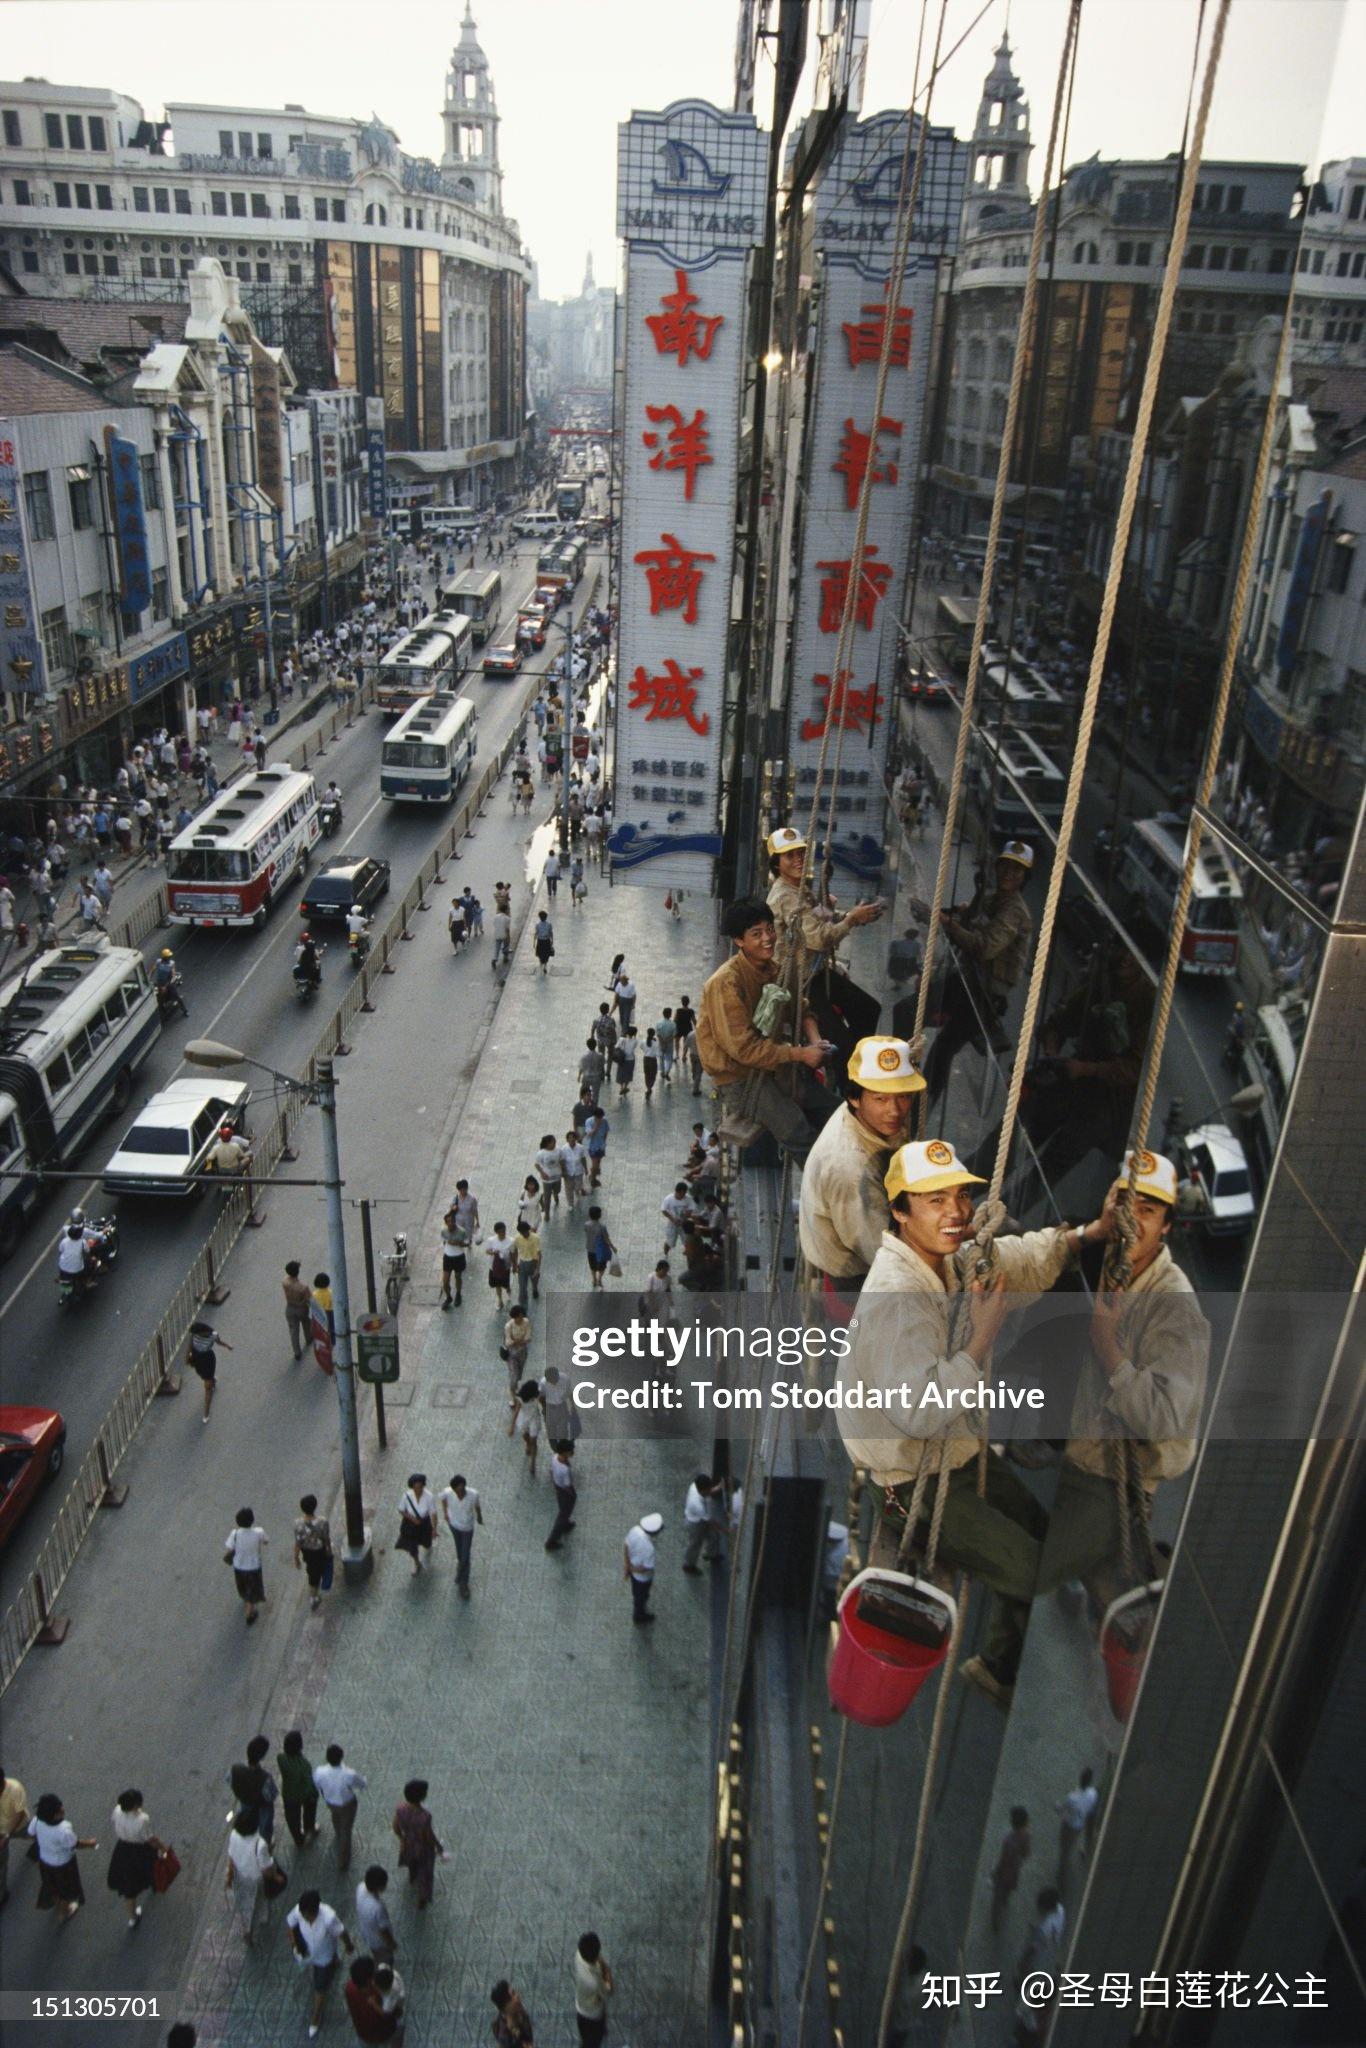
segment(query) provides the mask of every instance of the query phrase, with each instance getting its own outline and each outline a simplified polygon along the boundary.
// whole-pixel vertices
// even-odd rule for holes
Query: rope
[[[1038,291],[1038,284],[1068,71],[1074,59],[1082,0],[1071,0],[1044,163],[1042,194],[1036,210],[1021,308],[967,677],[965,683],[915,1014],[913,1036],[924,1031],[935,954],[964,783],[967,747],[971,729],[1007,488]],[[922,1094],[917,1110],[919,1134],[924,1135],[927,1102]]]

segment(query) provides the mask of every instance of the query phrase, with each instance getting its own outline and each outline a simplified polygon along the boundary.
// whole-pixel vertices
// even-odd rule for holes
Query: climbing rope
[[[1069,74],[1074,63],[1082,0],[1070,0],[1069,10],[1045,156],[1040,200],[1036,208],[1024,287],[968,669],[960,715],[915,1014],[914,1033],[919,1034],[925,1026],[934,961],[965,778],[966,754],[972,723],[1024,378],[1035,321],[1040,267],[1051,206],[1052,180]],[[924,1135],[927,1102],[922,1094],[917,1113],[918,1133]]]

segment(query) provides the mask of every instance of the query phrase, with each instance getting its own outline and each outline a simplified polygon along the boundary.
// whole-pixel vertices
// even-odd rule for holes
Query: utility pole
[[[367,1579],[373,1568],[373,1556],[363,1514],[355,1372],[352,1357],[350,1313],[333,1059],[322,1055],[316,1061],[317,1098],[321,1114],[332,1287],[336,1328],[333,1348],[334,1374],[338,1390],[346,1536],[342,1559],[344,1576],[351,1585]]]

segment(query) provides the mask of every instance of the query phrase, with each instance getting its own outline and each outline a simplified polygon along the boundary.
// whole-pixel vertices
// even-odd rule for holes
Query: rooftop
[[[20,342],[34,355],[45,357],[58,368],[76,370],[101,386],[136,365],[155,343],[183,339],[189,306],[173,302],[141,303],[94,302],[50,297],[0,298],[0,340]]]
[[[0,414],[20,416],[60,412],[86,412],[104,407],[109,403],[104,393],[86,379],[52,363],[24,347],[0,342]]]

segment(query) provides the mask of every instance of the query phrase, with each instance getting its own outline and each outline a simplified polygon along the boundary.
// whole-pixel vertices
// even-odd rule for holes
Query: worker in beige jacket
[[[878,999],[852,981],[837,965],[837,949],[850,932],[881,917],[885,906],[880,900],[857,902],[843,915],[831,906],[817,904],[812,881],[805,876],[806,836],[788,825],[772,833],[766,841],[772,882],[766,900],[774,915],[777,937],[774,965],[785,979],[795,952],[801,950],[803,992],[817,1016],[823,1034],[847,1053],[858,1038],[876,1032],[881,1007]]]
[[[1068,1442],[1040,1570],[1039,1593],[1051,1591],[1066,1580],[1081,1579],[1121,1556],[1121,1514],[1126,1511],[1116,1485],[1118,1445],[1128,1440],[1140,1484],[1150,1501],[1161,1481],[1182,1475],[1192,1463],[1206,1388],[1210,1332],[1188,1276],[1173,1262],[1168,1243],[1177,1197],[1177,1174],[1171,1160],[1144,1149],[1127,1153],[1105,1211],[1112,1218],[1119,1185],[1134,1180],[1133,1215],[1138,1234],[1131,1252],[1131,1278],[1121,1293],[1096,1295],[1091,1318],[1089,1357],[1083,1369],[1074,1410],[1075,1436]]]
[[[990,1284],[974,1280],[955,1333],[955,1299],[963,1290],[951,1256],[971,1233],[973,1201],[968,1189],[983,1182],[963,1167],[952,1145],[940,1139],[903,1145],[894,1156],[884,1183],[892,1214],[857,1304],[852,1351],[839,1367],[841,1398],[865,1403],[836,1411],[848,1454],[883,1491],[886,1535],[899,1540],[923,1459],[933,1474],[942,1456],[948,1489],[938,1559],[983,1581],[994,1592],[984,1653],[965,1662],[962,1675],[1004,1708],[1010,1701],[1048,1520],[1044,1510],[1010,1466],[996,1456],[988,1457],[985,1496],[977,1494],[977,1460],[993,1347],[1009,1312],[1022,1308],[1053,1284],[1084,1241],[1101,1241],[1111,1225],[1104,1217],[1081,1228],[1054,1228],[996,1240],[999,1270]],[[934,1501],[934,1482],[923,1499],[922,1542]]]
[[[801,1251],[814,1278],[829,1278],[837,1292],[856,1294],[872,1264],[890,1219],[884,1185],[892,1154],[907,1136],[912,1096],[926,1085],[912,1063],[909,1043],[889,1035],[861,1038],[849,1060],[845,1102],[824,1125],[803,1166],[799,1213]]]
[[[735,947],[730,958],[704,983],[694,1036],[703,1068],[716,1086],[723,1106],[722,1137],[743,1146],[767,1130],[797,1161],[805,1158],[815,1135],[797,1099],[793,1069],[803,1066],[813,1071],[823,1065],[831,1049],[822,1043],[813,1017],[803,1018],[801,1044],[791,1042],[794,1019],[792,1002],[785,1003],[774,964],[775,930],[773,916],[766,904],[741,900],[723,913],[721,932]],[[766,1019],[764,999],[768,990],[772,1015]]]

